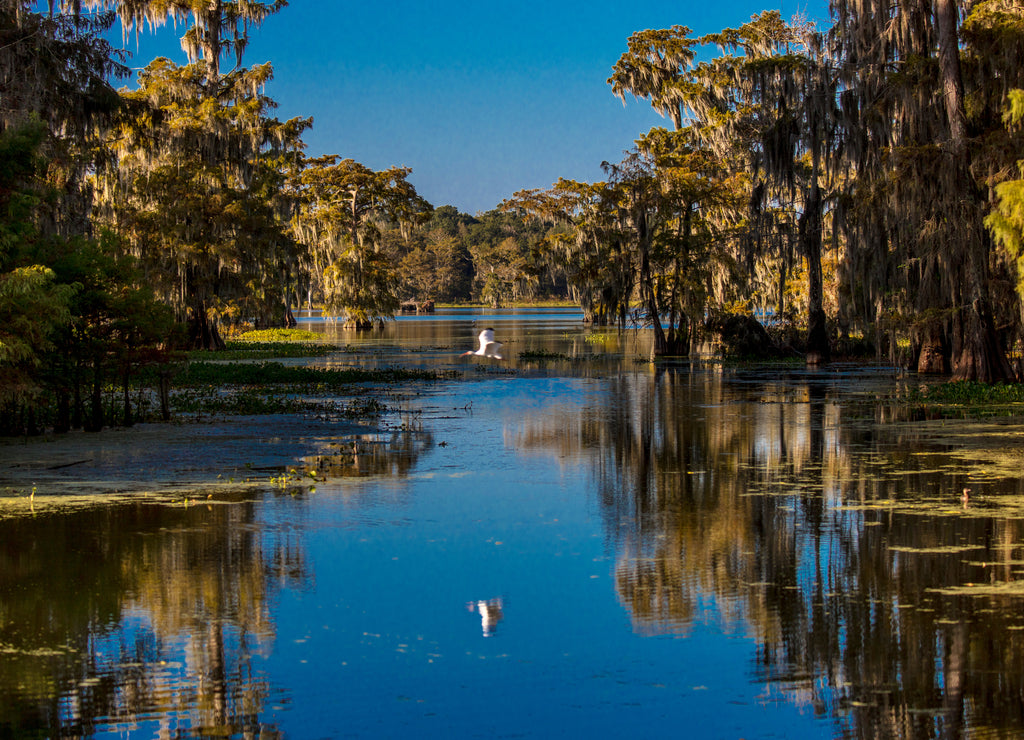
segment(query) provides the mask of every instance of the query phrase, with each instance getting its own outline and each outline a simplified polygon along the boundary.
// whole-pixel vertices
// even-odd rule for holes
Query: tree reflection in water
[[[1017,737],[1023,734],[1024,622],[1018,594],[1003,596],[977,588],[980,583],[1011,583],[1018,577],[1024,526],[1018,516],[994,515],[959,505],[967,474],[942,446],[900,421],[884,403],[849,403],[849,393],[834,393],[830,376],[749,379],[666,368],[650,376],[623,374],[611,380],[605,403],[523,423],[516,445],[591,460],[608,537],[616,553],[616,588],[638,631],[645,634],[684,633],[697,621],[712,620],[754,637],[758,645],[750,670],[771,698],[810,705],[816,713],[833,717],[845,737]],[[988,499],[1021,495],[1021,480],[1013,478],[984,481]]]
[[[372,697],[392,696],[395,675],[443,708],[467,681],[446,662],[463,657],[461,630],[495,638],[473,654],[547,658],[544,650],[522,653],[529,621],[549,608],[531,604],[518,580],[478,578],[477,569],[522,566],[528,583],[538,562],[529,539],[546,542],[547,532],[527,533],[514,548],[490,541],[490,525],[524,533],[548,487],[476,495],[481,484],[552,470],[550,465],[520,465],[526,452],[554,455],[571,474],[567,499],[594,491],[603,524],[594,525],[587,505],[585,538],[602,529],[614,562],[615,590],[637,633],[685,635],[703,620],[751,638],[749,676],[763,687],[758,701],[799,703],[832,720],[844,737],[1016,737],[1024,733],[1020,598],[1022,477],[1012,472],[980,478],[963,448],[965,427],[907,423],[861,377],[837,391],[842,373],[772,375],[665,368],[645,375],[632,369],[515,403],[498,472],[491,478],[465,476],[464,460],[491,459],[494,416],[437,427],[456,442],[448,450],[416,424],[388,434],[338,438],[295,467],[305,482],[338,479],[311,498],[300,488],[256,490],[184,506],[153,501],[26,515],[0,520],[0,713],[0,735],[77,736],[110,731],[142,735],[273,736],[276,707],[314,706],[320,677],[308,666],[290,697],[264,671],[263,657],[286,626],[272,623],[279,591],[311,589],[314,546],[335,558],[334,543],[350,544],[351,569],[374,565],[352,594],[387,592],[372,610],[334,608],[350,627],[384,617],[399,650],[391,652],[388,638],[364,652],[356,629],[342,648],[360,650],[350,670],[357,689],[381,654],[387,667],[364,693],[345,694],[355,727],[378,727]],[[559,645],[549,675],[524,667],[515,680],[523,687],[541,679],[546,702],[552,687],[572,684],[581,717],[610,696],[638,697],[616,682],[607,694],[586,661],[579,672]],[[439,591],[438,602],[460,612],[460,625],[447,632],[448,607],[431,626],[410,628],[403,611],[411,594]],[[320,645],[273,652],[319,659],[318,672],[334,659],[322,650],[337,637],[327,632]],[[320,541],[307,539],[335,511],[350,513],[354,501],[366,516],[334,519],[339,531]],[[427,658],[405,651],[406,634],[430,636]],[[431,568],[454,564],[465,572],[435,583]],[[511,665],[466,657],[473,671]],[[577,636],[605,657],[596,632]],[[386,545],[410,548],[374,564]],[[618,610],[596,578],[594,596]],[[630,644],[656,653],[661,641],[637,640]],[[507,717],[520,712],[514,691],[507,698]],[[591,473],[588,485],[578,487],[577,464]],[[963,486],[974,489],[967,509],[959,501]],[[398,723],[424,715],[412,705]],[[588,562],[585,573],[604,568],[603,559]],[[595,665],[615,667],[619,653]],[[649,663],[631,675],[649,679]],[[397,653],[403,669],[390,674]],[[681,712],[700,701],[682,699]],[[595,686],[599,702],[585,704]],[[350,575],[339,567],[335,585]]]
[[[80,736],[113,730],[148,736],[277,736],[278,729],[264,720],[268,701],[279,701],[258,660],[270,655],[276,631],[270,611],[279,591],[305,589],[312,580],[300,529],[293,523],[268,524],[265,509],[279,501],[289,507],[289,517],[307,517],[306,490],[286,474],[284,489],[275,485],[234,493],[193,491],[184,502],[150,499],[118,504],[98,495],[93,506],[32,510],[0,520],[0,643],[5,667],[0,676],[0,736]],[[337,454],[314,456],[296,465],[309,475],[306,481],[376,474],[396,478],[409,474],[419,456],[433,445],[431,434],[412,424],[388,434],[337,437]]]
[[[422,429],[422,425],[418,423],[387,433],[380,433],[353,435],[341,438],[331,445],[333,453],[303,458],[304,471],[320,478],[342,478],[374,476],[403,477],[408,475],[421,455],[433,446],[433,435]]]
[[[287,532],[259,532],[253,525],[255,504],[244,499],[220,500],[189,506],[147,502],[0,521],[4,558],[0,573],[0,598],[5,669],[0,674],[0,713],[5,718],[4,735],[88,735],[103,725],[170,734],[189,731],[206,734],[273,733],[273,728],[261,727],[257,718],[269,690],[253,666],[253,656],[269,649],[274,635],[267,604],[274,591],[307,578],[302,550]]]

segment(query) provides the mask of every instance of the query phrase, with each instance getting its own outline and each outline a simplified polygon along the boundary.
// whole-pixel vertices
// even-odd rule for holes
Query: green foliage
[[[999,245],[1003,247],[1014,264],[1017,279],[1016,288],[1019,297],[1024,300],[1024,179],[1011,179],[995,186],[996,204],[986,218],[985,223]],[[1004,119],[1010,131],[1016,131],[1024,118],[1024,90],[1016,89],[1009,93]],[[1017,162],[1018,174],[1024,175],[1024,162]]]
[[[608,324],[625,315],[633,284],[633,260],[616,217],[617,203],[608,183],[583,183],[562,178],[547,191],[535,190],[520,191],[501,205],[503,209],[519,219],[526,229],[533,232],[528,260],[535,271],[539,268],[538,280],[547,274],[556,287],[564,284],[571,299],[581,307],[587,323]]]
[[[921,393],[924,400],[937,404],[951,404],[972,406],[991,405],[1018,404],[1024,403],[1024,385],[998,383],[992,384],[969,381],[953,381],[929,387]]]
[[[169,310],[158,304],[135,272],[132,259],[115,256],[114,242],[106,237],[97,240],[44,234],[38,224],[46,219],[52,192],[40,178],[45,162],[39,155],[46,138],[38,120],[30,120],[27,124],[0,132],[0,204],[7,216],[0,223],[0,398],[4,403],[0,418],[0,433],[31,432],[50,426],[63,430],[72,426],[72,416],[93,429],[101,425],[105,412],[100,401],[105,377],[117,374],[126,382],[139,366],[164,360],[156,346],[172,337]],[[126,405],[122,419],[130,418]]]
[[[904,399],[916,418],[976,418],[1002,416],[1019,416],[1024,405],[1024,385],[997,383],[992,384],[973,381],[952,381],[929,386],[923,386],[909,389]]]
[[[14,407],[33,404],[44,386],[39,370],[49,352],[53,350],[56,333],[71,321],[70,305],[75,289],[71,284],[60,284],[54,271],[40,260],[39,247],[45,241],[40,237],[34,216],[43,192],[36,176],[40,163],[37,153],[42,144],[44,130],[37,119],[22,126],[0,132],[0,209],[4,216],[0,221],[0,400]]]
[[[115,154],[100,177],[110,227],[121,233],[161,298],[174,309],[179,321],[189,321],[193,347],[218,348],[222,343],[216,328],[218,322],[233,323],[250,317],[264,324],[283,321],[288,276],[299,258],[297,245],[286,232],[283,163],[299,145],[298,137],[310,122],[299,119],[282,123],[268,115],[275,103],[260,92],[273,73],[269,65],[237,70],[209,81],[200,65],[179,67],[165,59],[154,60],[139,76],[140,89],[125,94],[129,112],[108,138]]]
[[[426,220],[432,208],[407,180],[410,168],[394,167],[377,172],[353,160],[331,155],[306,161],[295,181],[301,209],[292,224],[293,233],[310,247],[316,268],[313,277],[317,281],[325,312],[334,316],[345,316],[347,323],[363,328],[394,316],[399,307],[397,262],[385,249],[385,235],[392,225],[403,229]]]
[[[74,290],[72,286],[56,284],[53,270],[39,265],[31,265],[0,275],[0,366],[37,366],[40,361],[40,354],[52,348],[53,332],[70,321],[69,303]]]
[[[679,93],[684,71],[693,63],[696,55],[694,49],[696,42],[690,38],[691,29],[676,24],[669,29],[639,31],[631,35],[627,43],[628,49],[613,67],[613,74],[607,81],[615,95],[625,102],[625,95],[631,94],[639,98],[647,98],[659,113],[669,116],[677,129],[681,128],[683,119],[682,98]]]
[[[269,343],[282,342],[286,343],[299,342],[314,342],[320,339],[323,335],[307,330],[275,328],[271,329],[255,330],[246,332],[237,337],[236,341],[240,343]]]
[[[1019,125],[1024,119],[1024,90],[1015,89],[1008,92],[1008,98],[1009,104],[1004,119],[1007,125],[1014,126]]]
[[[257,415],[314,413],[349,419],[374,419],[387,411],[387,406],[375,397],[365,396],[345,401],[311,399],[307,395],[297,396],[290,391],[286,392],[263,387],[228,390],[214,387],[205,386],[177,390],[172,395],[172,403],[175,413],[189,415]]]
[[[26,124],[0,131],[0,217],[0,269],[8,269],[24,259],[23,254],[37,234],[34,215],[41,198],[36,179],[41,163],[37,156],[47,130],[37,118],[31,118]]]
[[[254,360],[282,358],[319,357],[339,351],[336,347],[329,344],[292,341],[264,342],[227,340],[223,350],[196,350],[188,352],[188,359],[196,361],[215,360],[221,362],[243,360]]]
[[[192,389],[187,391],[177,391],[172,394],[172,406],[176,414],[195,415],[248,415],[293,414],[306,412],[309,408],[308,402],[291,396],[260,393],[227,394],[213,389]]]
[[[996,240],[1006,251],[1016,266],[1017,286],[1018,295],[1024,298],[1024,180],[1012,180],[998,184],[994,189],[998,200],[995,207],[986,218],[985,222]]]

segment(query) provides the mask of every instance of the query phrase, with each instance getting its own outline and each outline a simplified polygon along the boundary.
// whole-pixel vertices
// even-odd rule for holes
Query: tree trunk
[[[661,319],[651,273],[650,260],[650,246],[646,228],[646,220],[642,215],[635,220],[641,255],[639,280],[643,306],[651,323],[654,335],[653,356],[664,356],[670,353],[664,329],[661,324]]]
[[[84,425],[85,431],[92,432],[97,432],[101,430],[103,426],[102,383],[102,360],[97,356],[93,361],[93,375],[90,399],[90,409]]]
[[[205,305],[201,303],[190,310],[188,324],[189,345],[194,349],[217,350],[224,349],[225,344],[214,324],[209,321]]]
[[[133,419],[131,407],[130,388],[130,373],[127,364],[126,364],[122,374],[122,385],[124,413],[123,418],[125,427],[129,427],[133,425]]]
[[[71,428],[71,411],[70,392],[65,388],[59,388],[57,392],[56,404],[57,408],[56,418],[54,428],[54,433],[63,433],[68,432]]]
[[[785,291],[786,269],[783,265],[779,272],[779,279],[777,285],[777,300],[775,310],[776,317],[780,323],[783,319],[786,306],[785,299]]]
[[[805,206],[799,220],[799,237],[801,244],[801,250],[807,259],[808,273],[808,331],[806,343],[806,356],[807,364],[814,365],[830,362],[830,345],[827,324],[827,319],[823,306],[823,282],[821,256],[822,244],[822,208],[821,195],[817,180],[817,165],[812,168],[812,180]],[[815,153],[814,160],[819,156]]]
[[[1012,380],[1012,369],[998,341],[990,306],[988,264],[988,242],[982,222],[982,202],[972,178],[958,40],[958,10],[955,0],[935,0],[935,15],[938,37],[940,70],[943,96],[950,132],[949,151],[956,182],[962,183],[963,219],[956,218],[957,214],[949,214],[949,222],[961,222],[962,230],[950,234],[949,250],[962,253],[951,255],[953,264],[962,265],[963,274],[960,281],[965,287],[966,304],[960,309],[958,317],[960,340],[954,349],[953,364],[953,379],[992,382]]]
[[[169,394],[170,396],[170,371],[162,369],[158,374],[160,406],[161,410],[161,419],[166,422],[171,420]]]
[[[919,333],[918,339],[917,372],[921,374],[948,374],[950,369],[948,358],[949,354],[945,328],[940,322],[933,319],[927,321]]]
[[[284,306],[285,312],[284,320],[286,328],[295,328],[297,325],[297,321],[294,316],[292,308],[292,303],[293,293],[289,288],[286,280],[282,280],[282,292],[284,296]]]
[[[76,429],[83,428],[85,423],[84,402],[82,397],[83,377],[83,366],[80,358],[76,357],[75,361],[72,394],[71,427]]]

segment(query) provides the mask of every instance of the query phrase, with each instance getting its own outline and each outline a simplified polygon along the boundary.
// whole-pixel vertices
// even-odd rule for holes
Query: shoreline
[[[58,497],[134,494],[172,495],[199,489],[231,489],[266,483],[304,458],[327,453],[340,439],[381,433],[381,424],[346,420],[325,420],[302,414],[271,414],[267,415],[220,416],[182,422],[146,423],[94,432],[72,431],[59,436],[0,439],[0,499],[7,503],[18,499]]]

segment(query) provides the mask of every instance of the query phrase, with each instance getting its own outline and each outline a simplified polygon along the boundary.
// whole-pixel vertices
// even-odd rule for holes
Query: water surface
[[[679,736],[712,738],[1017,737],[1024,733],[1024,636],[1021,418],[911,420],[892,396],[917,380],[884,368],[726,368],[698,363],[650,364],[649,336],[582,329],[575,312],[462,312],[401,320],[377,332],[360,334],[309,322],[348,350],[315,363],[425,366],[459,371],[453,380],[363,391],[382,394],[393,410],[378,428],[287,418],[130,430],[0,450],[3,516],[0,520],[0,735],[15,737],[422,737]],[[459,357],[483,326],[493,326],[509,358],[502,363]],[[26,465],[38,479],[34,498],[25,489]]]

